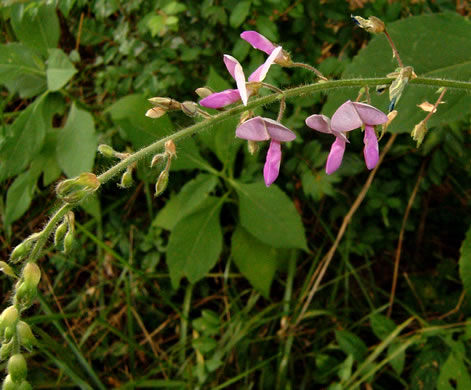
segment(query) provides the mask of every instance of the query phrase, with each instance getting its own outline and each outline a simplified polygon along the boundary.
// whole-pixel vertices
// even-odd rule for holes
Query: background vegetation
[[[28,310],[26,318],[41,344],[28,355],[29,381],[37,388],[160,388],[355,389],[471,389],[469,342],[471,305],[459,276],[460,249],[470,224],[471,98],[467,95],[448,93],[433,120],[423,146],[419,150],[408,134],[425,115],[416,106],[426,94],[433,103],[438,94],[407,89],[397,108],[408,114],[392,131],[400,133],[370,186],[366,198],[353,217],[314,298],[307,304],[307,297],[344,218],[369,176],[361,157],[362,139],[352,136],[341,171],[328,177],[323,170],[331,139],[315,134],[303,124],[306,116],[323,111],[330,115],[340,99],[356,98],[357,89],[290,100],[283,123],[298,133],[297,140],[284,149],[282,171],[276,185],[265,190],[261,175],[264,153],[251,157],[242,141],[234,139],[235,119],[177,145],[180,154],[172,167],[168,191],[158,198],[152,198],[158,170],[148,168],[148,161],[138,165],[133,188],[124,190],[111,183],[76,210],[76,238],[73,254],[65,255],[50,244],[39,261],[42,270],[39,303]],[[13,247],[44,225],[54,207],[54,183],[84,171],[103,172],[112,162],[96,153],[97,144],[108,144],[118,151],[135,150],[194,122],[176,112],[156,120],[144,117],[150,96],[170,96],[180,101],[198,99],[193,91],[206,84],[220,91],[232,85],[222,61],[223,52],[234,56],[250,71],[266,58],[238,37],[243,30],[257,30],[292,53],[295,60],[315,65],[329,78],[385,75],[396,67],[383,37],[378,37],[364,50],[372,37],[351,22],[350,14],[379,16],[389,26],[405,62],[422,75],[470,80],[470,5],[462,1],[368,1],[220,0],[186,1],[164,0],[111,0],[9,1],[1,7],[2,45],[0,51],[1,112],[0,155],[2,258],[7,259]],[[315,81],[308,71],[272,67],[266,81],[282,88]],[[205,236],[204,249],[216,254],[217,262],[209,263],[204,250],[201,262],[182,265],[172,252],[186,252],[199,228]],[[255,202],[267,202],[277,226],[265,223]],[[471,266],[470,236],[462,247],[461,268]],[[4,277],[2,308],[8,304],[13,280]],[[394,306],[390,306],[395,264],[400,264]],[[374,96],[375,105],[387,112],[386,98]],[[203,230],[201,222],[210,209],[216,213]],[[277,106],[264,107],[266,117]]]

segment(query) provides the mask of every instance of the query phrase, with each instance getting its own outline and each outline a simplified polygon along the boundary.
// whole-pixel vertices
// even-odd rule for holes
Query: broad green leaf
[[[416,73],[419,77],[446,78],[467,81],[471,80],[471,22],[457,13],[445,13],[416,16],[388,24],[388,30],[396,45],[404,64],[413,66]],[[397,64],[383,33],[373,38],[366,48],[361,51],[347,67],[342,78],[363,77],[382,77],[395,70]],[[415,125],[425,118],[426,113],[416,106],[425,101],[433,103],[438,99],[436,88],[412,86],[408,85],[396,107],[399,113],[388,129],[393,132],[411,132]],[[428,123],[430,127],[438,124],[461,119],[471,112],[469,97],[463,92],[459,92],[449,89],[443,98],[446,103],[441,105]],[[348,99],[354,100],[358,93],[358,89],[340,89],[342,90],[329,92],[327,104],[324,106],[323,113],[329,116],[344,102]],[[388,92],[378,97],[373,88],[370,92],[373,105],[386,112],[389,104]]]
[[[71,108],[64,128],[59,130],[56,153],[59,164],[62,169],[68,177],[74,177],[84,172],[90,172],[93,167],[96,153],[97,143],[94,121],[92,116],[89,112],[79,109],[74,103]]]
[[[31,202],[37,178],[38,173],[30,170],[19,175],[13,182],[7,192],[4,222],[7,226],[22,216],[29,207]]]
[[[374,314],[370,315],[370,321],[372,329],[374,333],[380,340],[384,340],[392,332],[393,332],[396,327],[396,325],[393,320],[379,313]]]
[[[235,182],[233,184],[238,194],[240,203],[239,207],[240,223],[246,230],[265,244],[278,248],[298,248],[307,249],[303,224],[299,215],[292,202],[285,193],[280,190],[275,184],[268,188],[262,183],[246,184]]]
[[[245,1],[240,1],[236,4],[231,13],[229,20],[230,25],[234,28],[238,28],[245,20],[249,14],[251,5],[251,1],[249,0],[243,0]]]
[[[279,39],[278,29],[276,23],[269,19],[268,17],[264,16],[259,16],[257,19],[256,25],[256,29],[259,33],[263,35],[273,42],[276,43]]]
[[[401,375],[404,368],[405,362],[405,350],[399,353],[389,361],[389,363],[394,370],[398,375]],[[395,354],[397,350],[401,348],[401,342],[393,342],[388,346],[387,353],[387,357],[391,356]]]
[[[468,295],[471,295],[471,225],[466,234],[465,238],[463,242],[460,250],[459,269],[460,277],[462,281],[464,288]]]
[[[230,74],[228,72],[224,74],[225,78],[218,74],[216,70],[211,66],[210,68],[208,77],[207,82],[207,86],[219,92],[220,91],[228,89],[235,87],[235,82],[234,84],[231,82],[232,78]]]
[[[12,7],[11,18],[11,23],[16,36],[18,40],[27,45],[41,51],[45,56],[48,48],[54,48],[58,45],[60,34],[60,29],[59,22],[54,5],[41,5],[34,14],[32,8],[28,8],[28,4],[16,4]]]
[[[171,197],[162,210],[158,214],[154,220],[153,225],[164,228],[171,231],[179,221],[186,216],[198,210],[198,209],[209,196],[209,193],[214,189],[217,184],[218,180],[216,176],[205,174],[200,174],[194,179],[185,184],[185,185],[178,194]]]
[[[468,367],[466,365],[463,360],[463,356],[455,351],[452,351],[445,363],[441,366],[437,384],[437,390],[466,390],[471,389],[471,379]],[[454,385],[451,384],[452,381]]]
[[[221,198],[210,197],[205,202],[205,207],[198,211],[181,219],[175,226],[171,233],[167,253],[167,264],[169,268],[171,281],[174,288],[177,288],[182,277],[185,275],[192,284],[203,278],[207,273],[216,263],[222,249],[222,232],[219,220],[219,214],[222,204]]]
[[[277,250],[261,242],[249,233],[242,227],[238,226],[233,233],[232,238],[231,252],[235,263],[240,272],[247,278],[254,288],[261,292],[267,299],[270,294],[270,288],[276,271],[278,267],[277,254]]]
[[[8,135],[2,143],[0,147],[0,181],[17,174],[24,170],[32,159],[39,151],[43,144],[49,119],[46,113],[46,105],[48,100],[46,94],[38,98],[23,111],[13,123],[8,130]]]
[[[43,175],[42,181],[44,186],[48,186],[49,185],[60,177],[62,170],[58,164],[56,155],[57,141],[57,133],[58,133],[56,129],[49,129],[46,134],[46,136],[43,147],[37,157],[33,160],[31,165],[34,166],[41,167]]]
[[[157,119],[152,119],[145,116],[147,109],[151,108],[151,105],[143,95],[137,94],[124,96],[104,111],[110,114],[113,121],[121,127],[127,137],[132,143],[136,150],[146,146],[159,139],[171,134],[173,129],[173,125],[167,115]]]
[[[20,97],[27,98],[37,95],[46,89],[46,80],[45,65],[43,61],[35,50],[19,43],[11,43],[6,45],[0,45],[0,83],[5,85],[12,94],[19,93]]]
[[[49,49],[49,56],[47,66],[47,72],[46,70],[48,89],[51,91],[56,91],[62,88],[73,76],[77,71],[71,62],[66,54],[60,49]]]
[[[364,358],[367,352],[367,347],[365,343],[356,335],[346,330],[342,330],[338,331],[335,331],[335,335],[337,342],[344,353],[348,355],[353,355],[353,356],[357,362],[361,362]]]

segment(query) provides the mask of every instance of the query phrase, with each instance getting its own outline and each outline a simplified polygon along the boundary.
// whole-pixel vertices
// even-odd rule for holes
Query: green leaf
[[[374,333],[380,340],[384,340],[392,332],[393,332],[396,327],[396,325],[393,320],[379,313],[374,314],[370,315],[370,321],[372,329]]]
[[[389,363],[394,370],[398,375],[401,375],[404,368],[406,355],[405,354],[405,350],[403,350],[390,360]],[[392,342],[388,347],[387,351],[387,355],[388,357],[393,356],[396,352],[397,350],[401,348],[402,344],[401,342]]]
[[[437,390],[467,390],[471,389],[471,379],[468,368],[463,361],[463,356],[456,351],[452,351],[445,363],[441,366],[437,384]],[[450,385],[452,380],[456,385]]]
[[[68,177],[74,177],[84,172],[90,172],[93,168],[97,145],[94,122],[92,115],[88,112],[80,109],[73,103],[67,121],[63,129],[59,130],[57,146],[56,152],[59,165]]]
[[[42,180],[44,187],[49,185],[60,177],[62,170],[58,164],[56,156],[57,142],[57,131],[54,129],[49,129],[46,134],[46,136],[43,147],[37,157],[33,160],[31,165],[34,166],[41,167],[43,174],[43,180]]]
[[[354,360],[353,355],[348,355],[348,356],[345,360],[340,366],[340,367],[338,371],[338,375],[341,381],[344,382],[348,380],[351,377],[352,373],[352,368]]]
[[[8,135],[2,143],[0,147],[0,181],[17,174],[26,168],[30,161],[39,151],[43,144],[49,119],[45,113],[47,101],[46,95],[42,95],[26,108],[18,117],[8,130]]]
[[[243,0],[245,1],[239,1],[233,9],[230,16],[229,20],[230,26],[234,28],[238,28],[245,20],[249,14],[251,5],[251,1],[247,0]]]
[[[209,198],[209,193],[214,189],[218,182],[218,180],[216,176],[205,174],[200,174],[194,179],[186,183],[179,193],[171,198],[166,204],[153,221],[153,225],[169,230],[172,230],[177,223],[183,218],[192,213],[198,210],[205,200]]]
[[[45,56],[48,48],[54,48],[58,45],[60,34],[59,20],[56,13],[54,5],[41,5],[34,13],[32,8],[28,8],[28,4],[16,4],[12,7],[11,16],[11,23],[16,36],[18,40],[27,45],[41,51]]]
[[[276,43],[279,39],[278,29],[276,24],[267,17],[265,16],[261,16],[257,18],[256,27],[256,29],[259,33],[263,35],[276,44]]]
[[[173,127],[172,123],[167,115],[157,119],[152,119],[145,116],[146,110],[152,106],[143,95],[137,94],[133,94],[121,98],[104,111],[110,114],[112,119],[124,132],[126,136],[132,143],[136,150],[146,146],[154,142],[158,139],[171,134]]]
[[[367,352],[367,347],[365,343],[356,335],[346,330],[341,330],[339,331],[335,331],[335,335],[337,342],[344,353],[348,355],[353,355],[353,356],[357,362],[362,362]]]
[[[419,77],[444,78],[468,81],[471,77],[471,42],[468,38],[471,34],[471,22],[457,13],[446,13],[415,16],[388,24],[388,30],[394,41],[404,64],[412,66]],[[363,77],[381,77],[395,70],[397,64],[391,55],[391,50],[384,35],[384,33],[373,38],[366,48],[361,51],[347,67],[342,78]],[[399,114],[388,129],[392,132],[411,132],[415,125],[425,118],[426,113],[416,106],[425,101],[433,103],[437,100],[438,95],[435,88],[412,86],[408,85],[397,105]],[[471,112],[471,106],[468,102],[469,98],[465,92],[459,92],[449,89],[446,93],[445,98],[446,104],[442,104],[428,122],[429,127],[442,123],[446,123],[463,118]],[[344,102],[348,99],[354,100],[359,92],[355,89],[342,89],[338,91],[329,92],[328,103],[324,106],[323,113],[329,116]],[[385,112],[389,104],[388,93],[379,96],[371,90],[372,104]]]
[[[302,221],[292,202],[285,193],[280,190],[275,184],[267,188],[263,183],[245,184],[232,182],[238,194],[240,202],[239,208],[240,222],[243,227],[262,242],[276,248],[296,248],[307,249],[307,246]]]
[[[232,240],[231,251],[235,263],[240,272],[245,276],[255,289],[259,290],[267,299],[270,294],[270,288],[278,266],[277,257],[278,253],[276,249],[261,242],[251,235],[243,228],[238,226],[233,233]]]
[[[459,268],[459,272],[464,288],[468,295],[471,295],[471,225],[466,234],[460,250]]]
[[[216,91],[220,91],[224,90],[229,89],[233,86],[232,85],[228,80],[232,79],[230,75],[227,73],[228,78],[223,78],[222,76],[218,74],[216,70],[211,66],[210,69],[206,85]]]
[[[13,182],[7,191],[6,202],[6,206],[4,220],[5,225],[9,225],[22,216],[29,207],[32,199],[35,186],[38,174],[32,171],[26,171],[18,176]]]
[[[56,91],[62,88],[73,76],[77,71],[71,62],[66,54],[60,49],[49,49],[49,55],[46,74],[47,76],[47,83],[49,91]]]
[[[203,278],[207,273],[216,263],[222,249],[222,232],[219,220],[219,214],[222,204],[221,198],[210,197],[205,202],[205,207],[198,211],[180,220],[175,226],[171,233],[167,253],[167,264],[169,268],[171,281],[174,288],[177,288],[182,277],[185,275],[192,284]]]
[[[35,50],[19,43],[11,43],[6,45],[0,45],[0,83],[4,84],[12,94],[19,93],[21,98],[28,98],[37,95],[46,89],[45,64]]]

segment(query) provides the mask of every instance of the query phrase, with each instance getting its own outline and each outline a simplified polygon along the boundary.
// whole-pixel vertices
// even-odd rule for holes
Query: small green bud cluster
[[[160,196],[164,192],[167,187],[169,179],[169,173],[171,165],[172,160],[176,157],[176,147],[173,141],[171,139],[165,143],[165,149],[164,153],[161,153],[154,156],[151,163],[151,167],[155,166],[166,161],[166,166],[161,172],[157,180],[155,187],[155,197]]]
[[[25,259],[29,253],[35,243],[39,237],[40,233],[34,233],[24,240],[24,241],[14,248],[10,256],[10,261],[14,263],[17,263]]]
[[[58,197],[67,203],[72,204],[78,203],[88,195],[95,192],[99,188],[101,184],[95,174],[91,173],[83,173],[78,176],[72,179],[68,179],[61,182],[57,185],[56,190]]]
[[[59,225],[57,227],[54,236],[54,245],[57,247],[63,246],[63,251],[66,255],[72,250],[75,237],[75,218],[74,213],[71,211],[66,214],[66,215]]]
[[[27,366],[26,361],[23,355],[18,353],[11,356],[9,360],[7,365],[7,369],[8,375],[6,376],[2,385],[2,390],[29,390],[33,388],[26,380],[27,370]]]
[[[37,287],[39,283],[41,276],[41,272],[37,264],[30,262],[25,265],[23,269],[22,274],[20,280],[16,284],[15,289],[16,287],[15,295],[13,301],[15,305],[20,305],[24,309],[30,307],[37,295]]]

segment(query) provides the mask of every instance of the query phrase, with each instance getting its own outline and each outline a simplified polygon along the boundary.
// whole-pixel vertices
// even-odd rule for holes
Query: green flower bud
[[[215,92],[210,88],[208,87],[200,87],[195,90],[195,92],[199,97],[204,98],[208,96],[209,96]]]
[[[25,380],[23,380],[18,388],[18,390],[31,390],[33,389],[30,383]]]
[[[13,349],[14,340],[11,340],[11,341],[7,343],[3,343],[0,349],[0,360],[4,360],[8,358],[10,356]]]
[[[101,184],[95,174],[89,173],[82,173],[77,177],[72,179],[68,179],[60,182],[56,188],[56,192],[59,198],[68,203],[72,204],[76,203],[80,201],[87,195],[94,192],[99,188]]]
[[[2,261],[0,261],[0,270],[7,275],[12,277],[17,278],[16,274],[15,273],[11,267],[6,263]]]
[[[17,308],[14,306],[10,306],[4,310],[0,316],[0,331],[9,327],[16,326],[18,319],[19,314]]]
[[[154,106],[159,107],[165,110],[180,110],[180,103],[173,99],[166,97],[154,97],[147,100],[154,105]]]
[[[14,249],[11,254],[10,259],[11,262],[18,262],[25,258],[29,252],[32,247],[33,243],[34,242],[28,241],[24,241],[14,248]]]
[[[26,265],[23,270],[23,274],[24,282],[28,285],[32,287],[36,287],[38,284],[40,280],[41,276],[41,272],[37,264],[31,262],[27,264]]]
[[[115,155],[115,150],[110,146],[106,144],[102,144],[98,146],[98,152],[102,154],[105,157],[109,158],[113,158]]]
[[[18,321],[16,328],[19,339],[20,344],[25,348],[29,350],[31,350],[36,344],[37,346],[37,340],[33,334],[31,329],[30,327],[26,322],[22,321]]]
[[[32,303],[37,294],[37,288],[24,282],[21,282],[17,288],[15,294],[14,299],[14,303],[22,305],[24,308],[28,308]]]
[[[64,246],[63,253],[67,254],[70,253],[73,247],[75,235],[74,234],[70,229],[66,234],[64,240]]]
[[[420,146],[424,139],[427,129],[426,123],[425,121],[421,121],[416,125],[415,126],[411,133],[411,138],[412,136],[413,140],[417,142],[417,148],[420,147]]]
[[[167,110],[163,108],[159,107],[154,107],[152,108],[147,110],[145,114],[145,116],[150,117],[148,118],[156,119],[161,117],[166,114]]]
[[[367,20],[359,16],[355,16],[351,15],[352,20],[360,27],[371,33],[380,33],[384,32],[385,28],[385,25],[383,21],[382,21],[378,18],[374,16],[370,16]]]
[[[8,372],[13,382],[20,384],[26,377],[27,373],[27,366],[26,361],[22,354],[16,354],[11,356],[8,362],[7,367]]]
[[[188,116],[193,117],[195,117],[197,114],[197,104],[194,102],[188,101],[186,101],[181,104],[181,108],[182,112]]]
[[[155,192],[154,196],[157,197],[161,195],[165,190],[168,184],[169,177],[169,173],[168,170],[163,170],[160,174],[155,187]]]
[[[2,390],[17,390],[19,389],[19,385],[13,381],[10,375],[7,375],[4,380],[3,384],[2,385]]]
[[[57,248],[59,246],[68,230],[68,224],[66,220],[64,220],[56,229],[54,236],[54,244]]]
[[[259,145],[257,141],[248,140],[248,149],[250,154],[253,155],[258,152],[259,146]]]
[[[163,153],[159,154],[156,154],[153,158],[150,166],[151,168],[159,164],[165,160],[167,156]]]
[[[119,185],[119,187],[124,188],[128,188],[132,186],[133,184],[132,172],[130,170],[126,170],[122,176]]]

